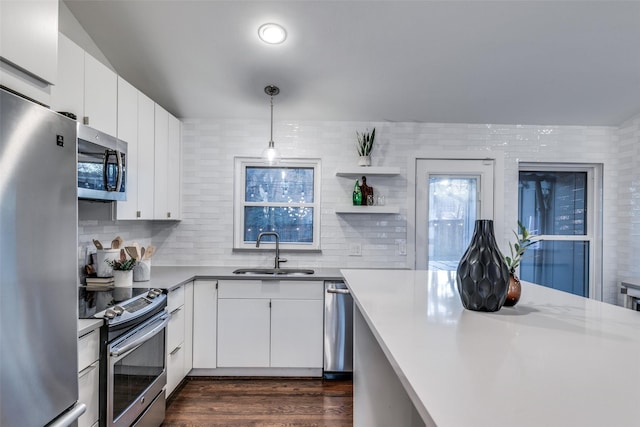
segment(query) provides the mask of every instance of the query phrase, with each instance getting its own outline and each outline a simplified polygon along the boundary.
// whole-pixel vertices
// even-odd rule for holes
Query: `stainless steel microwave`
[[[126,201],[127,161],[127,143],[116,138],[84,125],[78,124],[78,147],[77,166],[78,198],[95,200],[116,201]]]

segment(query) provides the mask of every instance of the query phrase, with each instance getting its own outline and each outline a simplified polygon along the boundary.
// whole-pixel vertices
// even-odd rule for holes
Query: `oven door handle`
[[[113,357],[117,357],[126,353],[130,351],[134,350],[145,342],[149,340],[161,330],[165,328],[169,321],[169,316],[170,315],[166,314],[159,318],[163,321],[160,324],[133,341],[124,345],[120,347],[115,347],[111,349],[110,354]]]

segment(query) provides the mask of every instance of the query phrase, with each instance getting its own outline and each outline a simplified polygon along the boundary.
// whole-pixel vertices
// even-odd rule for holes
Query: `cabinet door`
[[[167,193],[168,178],[167,173],[168,151],[168,142],[169,114],[165,109],[156,104],[155,107],[155,140],[154,138],[155,157],[154,166],[155,170],[154,203],[154,219],[167,219],[168,212],[167,207],[168,196]]]
[[[167,327],[167,344],[166,348],[169,353],[173,352],[176,348],[182,346],[184,342],[185,318],[184,305],[176,308],[170,313],[170,320]],[[180,367],[179,372],[183,371],[183,367]]]
[[[0,57],[21,68],[45,82],[56,85],[57,63],[58,8],[58,0],[4,1],[0,5]]]
[[[86,404],[86,411],[78,420],[78,427],[89,427],[99,420],[99,361],[96,361],[84,369],[78,374],[78,380],[79,402]]]
[[[199,280],[194,282],[193,295],[193,368],[216,368],[216,342],[217,308],[217,281],[203,281]]]
[[[185,353],[183,343],[167,354],[167,373],[166,396],[168,397],[180,383],[184,377],[183,372]]]
[[[153,219],[154,198],[154,125],[155,106],[154,101],[139,91],[138,96],[138,149],[137,168],[138,172],[137,177],[138,186],[137,191],[137,207],[138,211],[136,215],[139,219]]]
[[[194,288],[193,282],[190,282],[184,285],[185,291],[185,300],[184,304],[185,322],[184,355],[183,376],[187,376],[193,367],[193,320]]]
[[[85,51],[85,75],[84,122],[91,127],[113,136],[117,134],[117,74],[87,53]]]
[[[58,35],[58,73],[57,84],[51,87],[51,109],[55,111],[60,111],[69,112],[74,114],[81,123],[84,115],[84,50],[60,32]]]
[[[270,344],[270,299],[219,299],[218,304],[218,367],[270,367],[270,356],[269,352]]]
[[[138,186],[137,182],[138,170],[138,90],[129,83],[120,77],[118,77],[118,83],[117,138],[127,143],[127,154],[125,160],[126,185],[127,201],[117,201],[117,219],[122,220],[127,220],[136,219],[138,191],[137,193]]]
[[[302,368],[323,368],[323,300],[293,300],[273,299],[271,314],[271,367]]]
[[[168,121],[168,145],[167,168],[167,209],[168,219],[180,219],[181,214],[180,211],[180,186],[181,154],[181,122],[175,117],[169,114]]]

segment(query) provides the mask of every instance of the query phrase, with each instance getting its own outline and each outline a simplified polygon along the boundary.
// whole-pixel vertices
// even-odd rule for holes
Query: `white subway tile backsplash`
[[[417,156],[428,157],[430,153],[471,151],[504,153],[505,223],[515,223],[518,205],[511,195],[517,194],[518,162],[579,162],[604,164],[604,239],[603,243],[604,269],[604,299],[612,303],[618,300],[618,282],[621,277],[640,274],[635,257],[640,250],[640,183],[640,116],[629,119],[618,128],[604,127],[369,122],[338,122],[282,121],[274,123],[274,140],[283,157],[309,157],[322,159],[322,252],[286,253],[290,266],[376,268],[410,268],[407,256],[398,254],[398,240],[407,241],[414,225],[407,224],[407,172],[410,160]],[[234,252],[232,248],[233,228],[233,168],[235,156],[258,156],[267,145],[269,126],[264,120],[224,120],[190,119],[183,122],[182,219],[180,223],[135,221],[80,221],[80,245],[89,243],[93,237],[112,238],[119,233],[123,238],[155,243],[158,247],[153,265],[207,265],[234,266],[251,264],[270,265],[273,256],[268,253]],[[400,215],[338,215],[333,212],[337,206],[350,203],[353,180],[334,176],[337,169],[356,165],[355,132],[376,127],[377,145],[373,153],[373,165],[398,167],[403,172],[397,177],[366,176],[377,193],[385,195],[387,205],[400,206]],[[362,256],[348,256],[350,242],[362,243]],[[496,235],[504,244],[511,239],[511,227],[507,226]]]

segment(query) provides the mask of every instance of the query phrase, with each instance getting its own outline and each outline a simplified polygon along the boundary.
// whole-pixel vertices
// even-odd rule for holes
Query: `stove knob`
[[[154,288],[152,289],[150,289],[148,293],[148,297],[153,299],[154,298],[162,294],[162,292],[160,289]]]
[[[110,308],[105,311],[104,317],[108,319],[112,319],[116,317],[117,315],[115,311],[112,309]]]
[[[119,316],[123,314],[124,312],[125,311],[123,307],[117,305],[112,307],[112,310],[115,312],[116,316]]]

